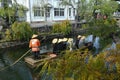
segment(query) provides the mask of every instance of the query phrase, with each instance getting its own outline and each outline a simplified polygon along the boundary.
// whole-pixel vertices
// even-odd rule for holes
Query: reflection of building
[[[74,8],[71,6],[63,6],[58,4],[62,1],[60,0],[16,0],[18,3],[23,5],[27,7],[28,9],[27,13],[26,14],[26,21],[29,22],[34,22],[49,21],[47,22],[52,21],[59,21],[68,19],[69,20],[75,20],[75,8]],[[41,8],[44,6],[46,8]],[[73,0],[69,0],[67,1],[71,1]]]

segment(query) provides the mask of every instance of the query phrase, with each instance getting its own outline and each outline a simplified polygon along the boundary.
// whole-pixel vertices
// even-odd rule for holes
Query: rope
[[[18,59],[13,63],[8,66],[4,67],[5,68],[0,69],[0,72],[14,65],[18,62],[26,55],[32,50],[30,49]]]

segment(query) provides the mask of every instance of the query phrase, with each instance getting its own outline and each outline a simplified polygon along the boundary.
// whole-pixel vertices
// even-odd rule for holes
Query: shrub
[[[61,33],[61,27],[60,23],[57,23],[53,24],[53,27],[52,32],[57,33]]]
[[[27,22],[14,22],[16,23],[12,24],[11,30],[12,32],[12,36],[14,40],[27,40],[31,37],[32,33],[32,30],[30,26]]]
[[[11,30],[10,29],[6,29],[5,33],[6,37],[5,35],[5,40],[9,41],[12,40]]]
[[[68,35],[71,31],[71,26],[70,21],[66,20],[61,23],[55,23],[53,26],[52,32],[55,33],[61,33],[65,35]]]
[[[62,22],[61,25],[61,32],[66,35],[70,33],[71,31],[71,25],[69,20],[66,20]]]
[[[66,52],[63,56],[59,56],[58,58],[50,60],[46,60],[41,64],[43,65],[41,70],[39,76],[44,76],[44,79],[49,79],[47,78],[52,77],[52,80],[64,80],[68,79],[75,80],[118,80],[120,76],[119,77],[120,72],[119,71],[114,74],[115,73],[108,73],[108,71],[105,66],[105,56],[106,52],[103,52],[99,54],[95,57],[92,56],[94,55],[91,55],[86,49],[85,53],[80,55],[80,50],[76,51],[69,52],[71,51],[66,51]],[[85,62],[86,57],[88,57],[89,55],[89,60],[87,64]],[[117,63],[117,69],[119,70],[120,68],[120,63]],[[84,55],[85,54],[87,55]]]
[[[105,20],[101,19],[99,20],[95,20],[89,23],[91,25],[89,26],[93,26],[89,28],[91,29],[88,30],[88,34],[91,33],[93,33],[93,35],[100,36],[103,38],[104,36],[104,38],[109,36],[110,33],[116,32],[118,28],[116,24],[116,21],[113,19],[107,19]],[[95,23],[93,25],[90,23]]]

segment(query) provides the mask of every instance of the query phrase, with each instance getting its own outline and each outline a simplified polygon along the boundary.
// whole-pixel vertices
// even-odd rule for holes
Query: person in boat
[[[53,39],[52,44],[53,42],[53,53],[58,54],[62,51],[66,50],[67,48],[67,38],[62,38],[64,39]]]
[[[85,36],[82,36],[80,40],[79,41],[79,48],[80,48],[84,47],[85,41]]]
[[[35,34],[34,33],[29,43],[29,48],[33,49],[32,50],[32,54],[33,52],[34,59],[39,59],[40,49],[40,40],[36,38],[39,36]]]
[[[78,50],[79,48],[79,42],[82,36],[80,34],[79,36],[78,34],[77,39],[75,42],[75,46]]]
[[[57,48],[58,40],[59,39],[55,38],[52,40],[53,48],[53,53],[56,54],[57,54]]]
[[[64,51],[65,49],[66,51],[67,47],[68,42],[67,44],[68,39],[67,38],[63,38],[62,41],[63,47],[62,47]]]
[[[99,43],[100,38],[97,36],[95,36],[95,39],[93,43],[93,47],[95,48],[95,52],[94,55],[97,55],[99,53],[100,45],[100,41]]]
[[[58,41],[57,50],[58,48],[58,53],[60,53],[62,51],[66,50],[67,43],[66,45],[65,39],[59,39]]]
[[[93,48],[93,35],[91,33],[85,40],[85,46],[89,49],[87,50],[92,50]]]
[[[67,44],[67,48],[71,51],[73,50],[73,38],[68,38]]]

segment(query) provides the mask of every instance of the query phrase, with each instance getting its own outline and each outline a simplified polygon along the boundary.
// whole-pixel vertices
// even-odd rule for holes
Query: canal
[[[12,64],[23,55],[29,50],[28,44],[23,45],[9,48],[1,49],[0,50],[0,80],[38,80],[34,78],[36,78],[36,74],[37,74],[35,70],[36,69],[31,69],[26,63],[25,64],[24,57],[18,62],[14,65],[9,67],[8,66]],[[52,47],[51,40],[47,41],[40,42],[42,43],[40,49],[41,50],[40,53],[49,52],[47,51],[52,51]],[[26,56],[32,55],[32,54],[30,51]],[[6,68],[7,67],[9,68]]]
[[[20,46],[9,48],[4,49],[0,49],[0,80],[35,80],[36,74],[35,75],[35,70],[28,67],[28,65],[24,62],[24,58],[23,58],[18,62],[14,65],[7,68],[6,67],[10,65],[16,61],[18,59],[29,50],[28,45],[29,44],[21,46]],[[41,49],[41,53],[48,51],[52,51],[52,45],[48,43],[47,44],[47,45],[42,44]],[[29,52],[26,56],[28,56],[32,54],[32,53]]]

